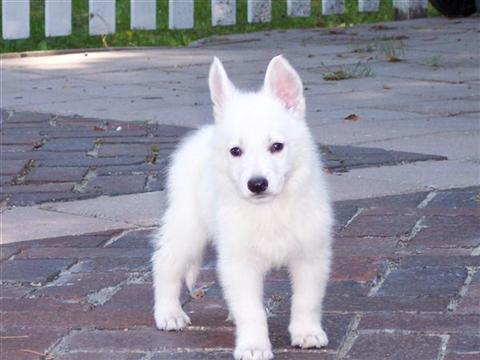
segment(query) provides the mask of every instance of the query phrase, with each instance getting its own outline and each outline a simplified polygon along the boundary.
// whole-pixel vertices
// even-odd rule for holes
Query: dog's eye
[[[238,147],[232,147],[230,150],[230,154],[235,157],[238,157],[242,155],[242,150]]]
[[[271,153],[274,153],[282,151],[284,147],[284,144],[282,143],[275,143],[271,145],[270,150]]]

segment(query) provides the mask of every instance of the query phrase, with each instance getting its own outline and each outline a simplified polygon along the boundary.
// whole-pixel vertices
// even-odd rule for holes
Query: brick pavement
[[[142,122],[121,122],[109,120],[89,119],[76,116],[68,117],[49,114],[26,112],[1,111],[0,147],[2,163],[0,167],[0,200],[9,206],[24,206],[46,202],[75,200],[96,197],[103,195],[118,195],[163,190],[164,186],[164,169],[170,155],[178,142],[191,128]],[[325,158],[326,167],[332,172],[345,172],[352,169],[433,160],[447,160],[443,156],[353,146],[323,145],[319,146]]]
[[[324,324],[331,342],[325,350],[301,350],[290,348],[287,329],[290,289],[285,271],[281,270],[271,273],[266,280],[265,304],[268,309],[271,336],[277,359],[348,359],[471,360],[480,358],[480,208],[479,187],[339,202],[335,204],[337,220],[333,270],[326,297]],[[229,359],[233,341],[233,327],[226,319],[227,313],[214,271],[215,257],[211,249],[208,253],[201,274],[195,299],[183,293],[184,306],[194,324],[182,333],[166,333],[155,330],[153,323],[149,236],[155,229],[142,230],[116,231],[16,243],[0,247],[0,265],[2,276],[0,308],[1,320],[1,359],[104,360]]]

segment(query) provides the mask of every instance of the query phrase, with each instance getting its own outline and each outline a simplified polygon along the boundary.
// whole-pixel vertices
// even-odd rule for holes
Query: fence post
[[[343,14],[345,10],[345,1],[343,0],[322,0],[322,14],[324,15]]]
[[[234,25],[236,22],[236,0],[211,0],[211,8],[212,26],[219,26]]]
[[[66,36],[71,34],[72,30],[72,13],[71,0],[57,1],[59,0],[45,0],[45,37]]]
[[[3,39],[19,39],[28,38],[30,35],[30,0],[2,0],[2,35]]]
[[[156,0],[131,0],[130,7],[131,12],[130,21],[130,25],[131,29],[143,29],[156,30]]]
[[[272,21],[271,20],[271,15],[272,9],[271,4],[271,0],[248,0],[247,4],[248,6],[247,13],[248,23],[268,22]]]
[[[100,1],[96,0],[89,0],[89,35],[103,35],[115,32],[115,0],[104,0]]]
[[[311,0],[287,0],[287,14],[288,16],[297,17],[306,17],[310,16],[311,12]]]
[[[361,12],[377,12],[379,8],[379,4],[380,0],[359,0],[358,5],[358,10]]]
[[[422,18],[427,16],[427,10],[428,0],[393,0],[393,4],[395,15],[395,20],[405,20],[409,19]]]
[[[169,0],[169,29],[184,29],[193,28],[194,24],[194,0]]]

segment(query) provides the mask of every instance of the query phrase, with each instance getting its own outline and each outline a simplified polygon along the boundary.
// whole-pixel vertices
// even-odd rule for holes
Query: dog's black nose
[[[268,187],[268,181],[266,178],[262,177],[254,177],[249,180],[247,185],[249,190],[254,193],[257,194],[264,192]]]

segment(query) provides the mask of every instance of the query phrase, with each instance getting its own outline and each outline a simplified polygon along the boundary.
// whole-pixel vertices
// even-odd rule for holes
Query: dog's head
[[[214,105],[216,153],[221,169],[243,197],[254,202],[265,202],[281,194],[300,161],[305,143],[309,143],[305,122],[305,103],[301,79],[286,59],[280,55],[272,59],[267,69],[262,90],[254,93],[240,92],[230,81],[221,62],[215,57],[210,69],[209,82],[211,97]]]

